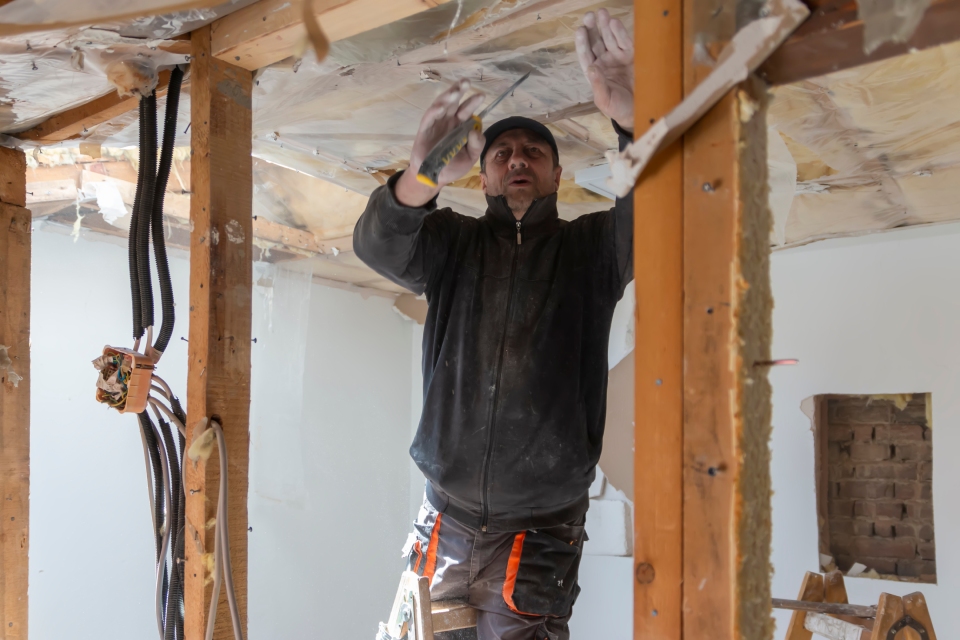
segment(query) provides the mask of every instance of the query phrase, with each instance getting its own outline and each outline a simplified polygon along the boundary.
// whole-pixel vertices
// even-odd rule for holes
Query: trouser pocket
[[[508,563],[503,588],[503,598],[508,607],[516,613],[526,615],[561,617],[569,615],[580,590],[577,580],[584,535],[584,526],[564,525],[547,529],[526,531],[516,534]]]
[[[415,523],[415,539],[409,551],[407,569],[416,573],[421,576],[426,576],[432,581],[437,565],[437,552],[442,523],[442,515],[433,508],[426,500]]]

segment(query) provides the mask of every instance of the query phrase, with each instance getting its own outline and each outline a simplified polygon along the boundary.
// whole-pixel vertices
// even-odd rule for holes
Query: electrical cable
[[[217,520],[217,531],[222,537],[221,551],[227,594],[234,632],[235,640],[243,640],[241,622],[234,587],[229,542],[228,511],[228,474],[226,449],[224,436],[221,426],[217,420],[211,420],[211,424],[214,429],[218,444],[220,463],[220,480],[221,486],[220,499],[221,503],[218,509]]]
[[[128,237],[128,259],[131,290],[133,325],[133,337],[136,342],[133,350],[138,350],[140,339],[143,334],[143,327],[141,323],[142,309],[141,311],[140,285],[138,271],[137,243],[138,231],[141,217],[139,213],[143,200],[142,196],[146,164],[143,160],[144,141],[146,136],[145,103],[142,98],[139,103],[139,111],[138,128],[139,132],[138,155],[138,172],[136,193],[132,211]]]
[[[166,455],[169,462],[169,477],[171,494],[170,517],[168,524],[169,535],[173,537],[173,548],[170,549],[172,558],[169,570],[169,584],[165,599],[165,640],[174,640],[175,625],[170,623],[175,618],[182,592],[182,587],[179,580],[178,561],[175,550],[178,545],[178,536],[183,524],[179,520],[181,501],[185,499],[183,495],[181,473],[178,454],[169,423],[164,420],[158,407],[163,406],[158,402],[151,399],[151,404],[157,417],[157,422],[166,447]]]
[[[162,321],[154,349],[161,353],[165,351],[173,331],[175,316],[172,286],[166,252],[163,225],[163,204],[171,167],[177,127],[177,115],[183,72],[178,65],[172,71],[169,79],[164,124],[163,138],[151,211],[154,253],[161,296]]]
[[[162,410],[165,415],[176,425],[181,435],[186,435],[185,427],[178,417],[174,413],[173,411],[161,402],[154,398],[150,398],[149,403],[153,406],[155,410]]]
[[[137,268],[140,286],[141,314],[141,323],[144,328],[152,327],[154,320],[153,298],[149,251],[151,222],[157,174],[157,141],[156,96],[155,91],[140,101],[145,105],[144,114],[146,132],[140,154],[141,164],[145,166],[144,181],[140,207],[137,213],[140,219],[138,224],[136,249],[137,253]],[[147,346],[152,346],[149,340]]]
[[[170,537],[170,522],[169,515],[172,496],[170,484],[170,471],[165,449],[160,447],[160,458],[162,466],[162,477],[166,502],[164,510],[160,556],[156,566],[156,613],[159,633],[161,638],[165,638],[164,619],[164,585],[167,572],[166,558]],[[147,415],[146,419],[150,425],[158,442],[163,439],[158,428]]]
[[[141,428],[140,432],[144,455],[148,493],[151,517],[155,531],[157,527],[156,516],[154,509],[154,496],[153,489],[154,485],[152,471],[151,459],[146,438]]]

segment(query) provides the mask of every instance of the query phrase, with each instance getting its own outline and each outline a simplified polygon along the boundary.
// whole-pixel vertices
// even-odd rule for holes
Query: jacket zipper
[[[499,395],[502,375],[506,336],[513,299],[513,294],[519,255],[519,248],[522,243],[522,221],[516,221],[517,241],[514,250],[508,293],[508,300],[501,339],[493,406],[493,410],[491,418],[481,480],[482,487],[481,504],[482,511],[481,518],[481,531],[486,532],[489,511],[488,506],[488,475],[491,462],[494,439],[494,432],[499,405]]]

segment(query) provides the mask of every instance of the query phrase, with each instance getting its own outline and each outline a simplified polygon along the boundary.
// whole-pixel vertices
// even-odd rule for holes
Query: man
[[[482,136],[472,131],[466,148],[441,172],[436,189],[414,179],[421,162],[434,145],[478,108],[482,95],[459,102],[469,85],[465,81],[442,94],[425,113],[415,140],[409,167],[373,193],[354,233],[354,250],[371,268],[414,292],[427,294],[428,307],[423,346],[424,403],[421,423],[409,452],[427,478],[426,499],[416,523],[416,539],[409,551],[409,569],[430,577],[433,599],[466,598],[478,612],[478,640],[566,640],[573,604],[579,592],[577,580],[590,487],[601,450],[605,419],[608,338],[614,309],[632,275],[632,196],[617,201],[614,208],[566,222],[559,220],[556,205],[561,172],[556,142],[548,128],[532,120],[514,117],[495,123]],[[623,148],[633,127],[633,47],[624,26],[602,10],[587,14],[576,34],[577,52],[599,110],[614,121]],[[489,209],[480,220],[435,207],[440,188],[465,175],[478,159]]]

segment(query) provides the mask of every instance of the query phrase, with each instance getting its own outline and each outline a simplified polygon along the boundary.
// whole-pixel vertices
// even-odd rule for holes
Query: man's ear
[[[558,165],[554,168],[555,174],[554,178],[555,180],[555,186],[558,190],[561,182],[562,166]]]
[[[481,189],[484,193],[486,192],[487,184],[487,177],[485,173],[485,171],[481,170],[480,174],[479,174],[481,182]]]

